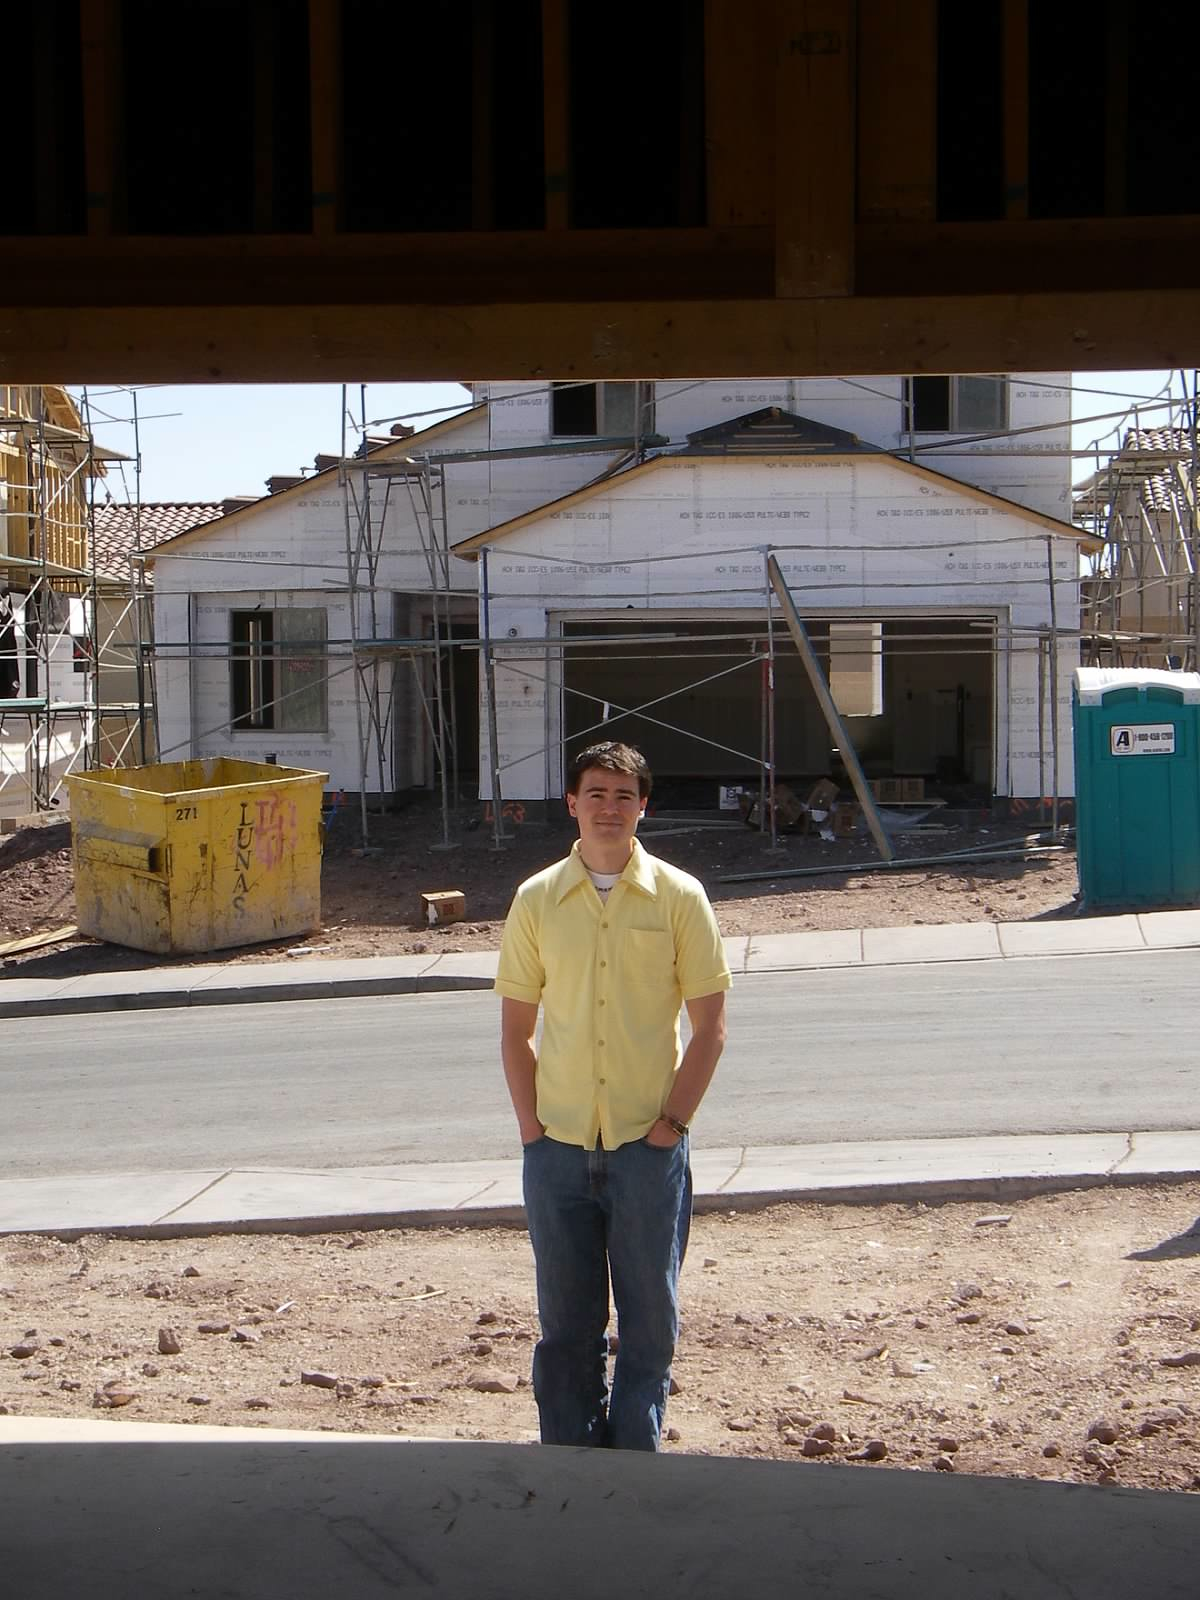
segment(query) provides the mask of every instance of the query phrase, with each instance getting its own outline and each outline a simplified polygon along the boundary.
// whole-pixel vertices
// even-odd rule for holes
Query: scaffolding
[[[144,613],[134,582],[116,582],[98,568],[92,527],[95,485],[109,462],[125,458],[96,446],[86,422],[62,388],[14,387],[0,389],[0,513],[0,814],[10,820],[47,813],[58,807],[66,776],[75,769],[122,763],[145,726],[145,698],[113,700],[103,694],[107,677],[118,664],[133,667],[141,652],[121,640],[130,616]]]
[[[1165,426],[1148,425],[1136,406],[1119,429],[1118,449],[1076,486],[1075,522],[1103,541],[1103,547],[1083,585],[1083,645],[1090,665],[1197,669],[1200,664],[1200,607],[1197,603],[1197,574],[1200,570],[1197,517],[1197,374],[1192,373],[1190,394],[1184,374],[1183,392]]]

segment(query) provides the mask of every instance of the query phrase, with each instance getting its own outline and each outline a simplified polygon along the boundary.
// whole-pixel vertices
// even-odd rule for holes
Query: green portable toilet
[[[1079,668],[1074,675],[1073,703],[1078,877],[1084,910],[1200,905],[1200,674],[1162,670]]]

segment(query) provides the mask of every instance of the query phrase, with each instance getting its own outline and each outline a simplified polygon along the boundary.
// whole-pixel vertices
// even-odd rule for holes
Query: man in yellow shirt
[[[687,1127],[709,1084],[725,1041],[725,992],[732,982],[712,908],[698,880],[645,852],[634,836],[649,797],[652,774],[639,750],[608,741],[585,749],[570,764],[566,799],[580,835],[567,858],[527,880],[518,890],[506,923],[495,989],[502,997],[502,1059],[524,1149],[524,1195],[535,1259],[542,1336],[534,1352],[533,1380],[544,1443],[658,1449],[678,1328],[677,1284],[692,1216]],[[610,1272],[619,1332],[611,1393],[607,1381]],[[693,1035],[681,1055],[679,1015],[686,1003]],[[540,1050],[534,1045],[539,1006],[544,1016]]]

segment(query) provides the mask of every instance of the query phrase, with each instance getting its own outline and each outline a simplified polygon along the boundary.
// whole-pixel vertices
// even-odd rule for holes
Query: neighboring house
[[[855,741],[871,771],[925,776],[985,794],[1025,797],[1048,791],[1049,685],[1057,681],[1059,721],[1069,727],[1069,670],[1077,660],[1080,532],[1070,526],[1068,374],[1052,376],[474,385],[474,407],[413,437],[383,444],[345,470],[334,466],[172,541],[152,555],[162,742],[201,754],[228,752],[322,768],[339,789],[360,785],[352,644],[379,640],[377,725],[365,733],[369,791],[431,785],[436,771],[426,718],[435,669],[421,647],[435,625],[474,640],[482,631],[480,551],[489,548],[487,630],[497,643],[497,732],[504,798],[533,800],[562,793],[562,749],[593,723],[644,736],[663,775],[748,779],[762,756],[763,546],[773,545],[853,723]],[[775,707],[779,775],[816,776],[830,770],[830,741],[776,614],[778,649]],[[474,652],[456,651],[460,774],[478,765]],[[650,719],[613,721],[616,710],[666,696]],[[1070,793],[1069,738],[1060,739],[1059,792]],[[1064,631],[1053,662],[1045,638],[1055,624]],[[480,791],[491,792],[485,729]],[[595,647],[560,646],[583,634]]]
[[[62,386],[0,385],[0,815],[13,818],[57,802],[63,773],[82,759],[87,735],[86,715],[73,708],[89,696],[77,670],[77,642],[87,634],[82,598],[89,584],[88,499],[91,479],[103,475],[102,453],[92,445],[73,400]]]
[[[101,720],[101,760],[106,764],[117,761],[127,764],[154,757],[155,743],[153,713],[144,666],[138,659],[153,637],[153,619],[141,557],[162,541],[225,514],[220,503],[151,502],[136,504],[112,501],[93,505],[91,524],[92,558],[98,581],[95,643],[100,702],[106,706],[135,708],[122,713],[114,711]],[[145,708],[144,737],[129,738],[138,710]],[[77,670],[91,664],[80,659]]]

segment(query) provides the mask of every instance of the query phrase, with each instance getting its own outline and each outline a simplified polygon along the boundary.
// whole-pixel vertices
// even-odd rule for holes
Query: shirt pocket
[[[660,988],[675,984],[675,955],[674,942],[670,933],[658,930],[629,929],[622,935],[622,975],[631,983],[640,986]]]

